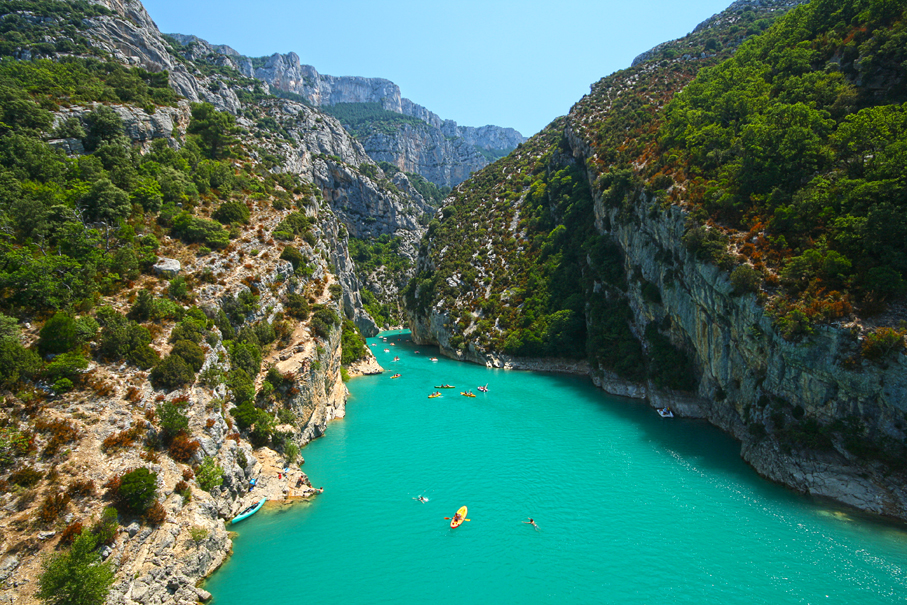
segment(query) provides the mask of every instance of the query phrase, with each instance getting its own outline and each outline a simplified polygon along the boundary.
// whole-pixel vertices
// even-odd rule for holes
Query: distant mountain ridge
[[[338,77],[319,73],[314,66],[302,64],[297,53],[274,54],[266,58],[246,57],[227,45],[213,45],[195,35],[167,34],[196,58],[216,59],[246,76],[260,80],[273,89],[298,95],[316,107],[350,104],[376,103],[386,110],[421,120],[428,128],[399,127],[394,134],[376,130],[359,136],[367,153],[376,161],[388,161],[404,172],[414,172],[439,185],[454,186],[490,162],[489,157],[501,157],[526,140],[517,130],[493,125],[479,127],[459,126],[456,121],[443,119],[436,114],[402,96],[399,86],[387,79],[350,76]]]

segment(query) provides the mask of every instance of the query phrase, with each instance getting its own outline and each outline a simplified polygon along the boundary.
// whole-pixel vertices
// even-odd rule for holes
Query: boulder
[[[157,263],[152,267],[155,274],[170,278],[176,277],[179,273],[181,269],[181,264],[177,259],[160,258]]]

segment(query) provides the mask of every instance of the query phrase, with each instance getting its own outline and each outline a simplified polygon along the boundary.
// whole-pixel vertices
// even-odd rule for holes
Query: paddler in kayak
[[[461,517],[458,511],[453,518],[452,521],[452,526],[456,524],[461,518]]]

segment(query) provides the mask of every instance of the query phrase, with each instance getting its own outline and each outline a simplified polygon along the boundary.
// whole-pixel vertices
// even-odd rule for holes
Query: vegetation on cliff
[[[557,121],[537,137],[458,188],[439,223],[431,225],[423,246],[426,261],[407,291],[408,306],[424,318],[432,306],[449,316],[453,347],[473,342],[488,350],[527,355],[578,354],[557,346],[558,335],[541,328],[557,316],[573,313],[592,322],[586,354],[595,351],[602,366],[630,379],[642,377],[639,354],[606,355],[617,317],[626,316],[610,306],[606,314],[597,309],[631,285],[652,305],[660,302],[659,288],[634,274],[623,275],[623,261],[593,229],[590,196],[581,194],[567,207],[557,201],[560,170],[569,169],[569,154],[587,156],[586,170],[605,207],[617,209],[618,220],[629,220],[631,207],[652,202],[683,203],[696,210],[683,243],[700,258],[729,270],[737,293],[766,291],[781,331],[790,337],[810,331],[812,322],[839,318],[853,311],[855,303],[867,314],[903,292],[906,242],[903,175],[904,151],[903,3],[853,2],[843,4],[815,2],[799,7],[769,27],[784,8],[781,3],[741,6],[716,16],[684,39],[659,46],[642,56],[633,67],[602,79],[571,112],[568,122]],[[551,281],[526,278],[544,274],[555,250],[568,253],[556,258],[573,273],[559,273],[575,286],[572,294],[547,298]],[[547,211],[527,227],[501,231],[517,209],[520,220],[543,198]],[[489,259],[507,266],[524,288],[515,288],[493,272]],[[661,349],[659,326],[650,326],[643,335],[650,353]],[[612,296],[582,298],[596,282],[611,287]],[[566,126],[587,149],[570,146],[558,136]],[[657,382],[678,388],[693,384],[677,376]],[[558,235],[566,233],[574,253],[556,248]],[[656,357],[652,354],[647,374],[658,377]],[[582,343],[585,325],[567,340]],[[533,154],[538,163],[527,171],[525,155]],[[579,210],[582,220],[571,222],[569,208]],[[572,179],[585,180],[582,172],[572,168]],[[637,340],[628,330],[622,343]],[[605,215],[601,228],[611,228]]]
[[[679,184],[675,197],[697,206],[734,235],[738,253],[782,290],[772,304],[781,322],[802,313],[812,322],[845,317],[856,304],[866,314],[907,291],[907,186],[904,175],[907,164],[907,75],[904,64],[907,53],[907,16],[902,2],[814,2],[795,9],[765,34],[745,44],[729,61],[704,72],[668,105],[659,143],[665,158],[659,169]]]

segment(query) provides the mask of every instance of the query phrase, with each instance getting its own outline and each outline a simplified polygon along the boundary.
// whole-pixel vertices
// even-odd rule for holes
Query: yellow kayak
[[[441,393],[433,393],[429,395],[428,398],[436,398],[441,396]]]
[[[466,392],[461,392],[461,395],[468,397],[475,397],[477,396],[473,393],[468,391]]]
[[[466,517],[467,511],[467,506],[462,506],[457,512],[455,516],[452,518],[450,526],[451,528],[455,528],[462,524]]]

